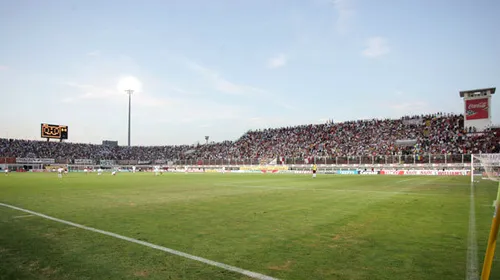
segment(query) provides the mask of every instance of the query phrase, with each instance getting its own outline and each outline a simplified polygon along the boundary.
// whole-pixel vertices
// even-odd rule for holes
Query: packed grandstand
[[[397,119],[378,119],[351,121],[338,123],[315,124],[250,131],[235,141],[227,141],[202,145],[110,147],[103,145],[6,139],[0,139],[0,157],[39,158],[48,158],[64,160],[84,159],[101,160],[127,160],[152,161],[161,159],[170,160],[266,159],[340,157],[359,156],[410,155],[442,154],[457,155],[500,152],[500,128],[492,128],[479,132],[464,128],[464,115],[438,113],[433,115],[407,116]],[[399,145],[398,141],[410,140],[411,145]]]

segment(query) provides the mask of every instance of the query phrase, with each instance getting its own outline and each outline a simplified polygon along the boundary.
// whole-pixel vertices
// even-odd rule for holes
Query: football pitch
[[[310,175],[261,174],[165,174],[157,177],[150,173],[105,175],[70,173],[60,180],[55,173],[12,173],[8,177],[0,174],[0,279],[290,279],[467,279],[468,270],[476,268],[480,271],[488,237],[498,184],[485,180],[480,182],[472,189],[468,177],[345,175],[320,175],[313,180]],[[500,261],[498,249],[490,279],[500,279]],[[471,213],[475,214],[475,226],[468,226]],[[477,251],[477,260],[470,256]],[[475,207],[471,210],[471,198]]]

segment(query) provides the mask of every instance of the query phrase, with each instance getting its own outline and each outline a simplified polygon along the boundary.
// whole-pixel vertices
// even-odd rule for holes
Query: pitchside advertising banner
[[[201,169],[172,169],[174,170],[169,170],[169,172],[178,173],[205,173],[205,170]]]
[[[380,172],[372,171],[360,171],[359,174],[362,175],[378,175],[379,173]]]
[[[487,98],[482,98],[478,99],[470,99],[465,101],[465,106],[466,106],[465,110],[466,120],[470,120],[487,119],[489,118],[488,110],[489,104],[489,99]]]
[[[336,172],[338,173],[336,174],[345,175],[352,175],[359,174],[359,171],[357,170],[340,170]]]
[[[45,165],[45,170],[50,171],[55,171],[59,169],[60,168],[64,168],[67,166],[63,165],[47,165],[46,167]]]
[[[100,160],[100,165],[105,166],[112,166],[116,164],[117,163],[113,160]]]
[[[21,164],[39,163],[44,164],[51,164],[55,163],[55,159],[41,158],[16,158],[16,163]]]
[[[240,170],[251,171],[257,170],[268,171],[279,171],[288,170],[288,166],[277,166],[279,165],[274,166],[270,165],[272,166],[242,166],[241,165]]]
[[[74,164],[83,164],[83,165],[87,164],[89,165],[94,164],[94,161],[91,159],[75,159],[74,162]]]
[[[409,175],[430,176],[470,176],[470,171],[464,170],[410,170],[381,170],[379,175]]]

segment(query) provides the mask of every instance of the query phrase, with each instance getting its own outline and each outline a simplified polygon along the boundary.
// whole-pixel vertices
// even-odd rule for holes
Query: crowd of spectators
[[[458,154],[499,152],[500,129],[490,129],[480,132],[464,128],[464,115],[438,113],[430,115],[406,116],[399,119],[375,119],[335,123],[330,121],[324,124],[306,125],[249,131],[236,141],[227,141],[202,145],[111,147],[102,145],[4,139],[0,139],[0,157],[19,157],[71,159],[155,160],[159,159],[172,160],[178,159],[201,160],[232,159],[293,158],[320,157],[393,155],[404,154]],[[402,140],[408,140],[412,145],[401,145]]]
[[[195,147],[186,145],[182,146],[155,146],[111,147],[103,145],[58,142],[36,141],[25,140],[3,139],[0,138],[0,157],[37,158],[70,159],[88,159],[97,160],[102,159],[125,160],[131,159],[140,160],[163,159],[174,159],[183,157],[184,154]]]

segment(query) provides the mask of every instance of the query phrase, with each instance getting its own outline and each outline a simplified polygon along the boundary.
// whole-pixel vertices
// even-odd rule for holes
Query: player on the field
[[[113,170],[111,175],[115,176],[117,173],[117,169],[115,169]]]
[[[86,176],[87,175],[89,171],[87,168],[84,168],[84,172]]]
[[[4,172],[6,176],[8,176],[9,170],[7,167]]]
[[[159,167],[160,166],[154,166],[154,170],[155,176],[158,176],[160,172]]]
[[[313,173],[312,177],[315,178],[316,178],[317,167],[316,164],[313,164],[312,169],[312,173]]]
[[[61,167],[59,167],[57,171],[58,173],[58,178],[62,178],[63,176],[64,169]]]
[[[97,173],[98,176],[102,175],[103,170],[100,168],[97,170],[98,174]]]

